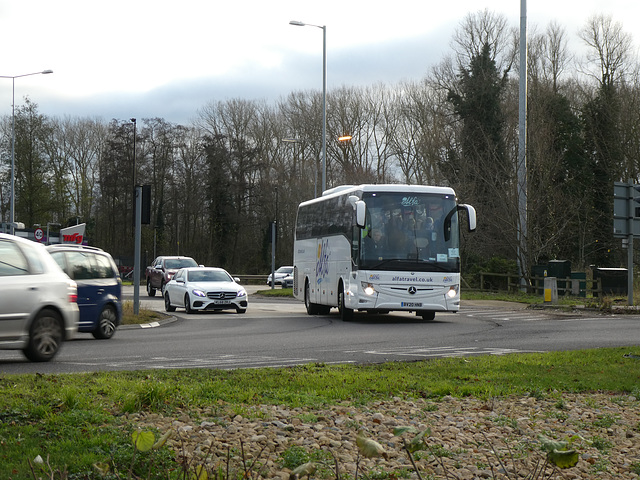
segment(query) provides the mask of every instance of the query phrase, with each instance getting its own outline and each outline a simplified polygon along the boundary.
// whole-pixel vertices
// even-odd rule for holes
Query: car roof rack
[[[105,250],[102,249],[97,247],[85,245],[71,244],[49,244],[51,245],[47,245],[47,248],[53,247],[53,249],[63,248],[68,249],[86,250],[91,251],[97,251],[101,252]]]

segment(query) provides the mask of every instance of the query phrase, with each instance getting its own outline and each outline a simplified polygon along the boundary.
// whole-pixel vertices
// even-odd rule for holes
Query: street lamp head
[[[352,136],[347,134],[348,135],[345,135],[338,137],[338,139],[340,142],[344,142],[349,141],[352,139]]]
[[[53,72],[53,70],[49,69],[42,71],[41,74],[52,74]]]
[[[136,122],[136,118],[131,118],[130,121],[135,124]]]
[[[300,21],[293,20],[289,22],[290,25],[299,26],[305,26],[306,24]]]

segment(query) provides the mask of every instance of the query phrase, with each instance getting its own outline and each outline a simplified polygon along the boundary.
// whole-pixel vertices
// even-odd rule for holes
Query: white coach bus
[[[354,310],[382,313],[393,311],[412,312],[426,320],[433,320],[436,312],[457,312],[460,304],[460,255],[459,212],[465,210],[468,230],[473,231],[476,227],[476,211],[471,205],[458,205],[455,193],[452,188],[411,185],[361,185],[337,187],[326,191],[321,197],[301,203],[298,208],[294,244],[294,297],[304,301],[308,314],[327,314],[332,307],[337,307],[343,320],[351,320]]]

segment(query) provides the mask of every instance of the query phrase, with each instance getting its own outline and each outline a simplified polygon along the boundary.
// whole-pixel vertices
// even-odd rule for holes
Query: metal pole
[[[133,156],[132,181],[132,185],[135,192],[136,186],[136,126],[137,128],[136,118],[131,118],[130,120],[133,124]]]
[[[634,211],[635,207],[634,194],[634,180],[629,178],[627,192],[628,190],[628,236],[627,257],[628,279],[628,305],[631,306],[634,304],[633,293],[633,272],[634,268],[633,263],[634,258],[633,251],[634,227]]]
[[[323,105],[322,148],[322,194],[327,189],[326,181],[327,168],[326,157],[326,97],[327,79],[326,50],[326,25],[321,27],[323,31]]]
[[[142,197],[142,186],[136,184],[135,191],[135,237],[134,260],[134,273],[133,277],[134,287],[134,306],[133,304],[134,315],[139,315],[139,298],[140,276],[141,241],[141,219]]]
[[[139,315],[139,297],[140,275],[141,240],[141,219],[142,197],[142,186],[136,185],[136,118],[130,118],[134,128],[133,135],[133,179],[135,206],[134,213],[134,273],[133,277],[134,287],[134,300],[133,311],[134,315]]]
[[[311,26],[319,28],[323,30],[323,83],[322,106],[323,113],[322,126],[322,182],[320,196],[326,189],[326,114],[326,87],[327,83],[326,50],[326,25],[323,26],[305,23],[300,21],[290,21],[288,24],[296,26]]]
[[[633,289],[634,289],[633,282],[633,273],[634,269],[633,260],[633,234],[631,233],[628,237],[628,256],[627,260],[628,266],[628,306],[634,306]]]
[[[272,224],[271,232],[272,252],[271,285],[271,290],[275,289],[275,260],[276,238],[276,223],[275,220]]]
[[[517,260],[521,287],[526,287],[525,276],[527,269],[526,261],[527,255],[527,153],[527,75],[528,66],[527,57],[527,23],[526,0],[521,0],[520,45],[519,103],[519,134],[518,155],[517,172],[518,184],[517,188],[518,198],[518,216],[517,247],[518,251]]]
[[[10,206],[10,232],[13,236],[15,233],[14,225],[15,219],[15,76],[12,79],[12,142],[11,165],[11,174],[10,187],[11,191]]]

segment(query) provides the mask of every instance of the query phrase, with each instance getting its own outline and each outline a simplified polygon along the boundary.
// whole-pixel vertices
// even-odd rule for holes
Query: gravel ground
[[[597,393],[580,395],[555,393],[542,398],[528,397],[498,398],[487,400],[447,397],[439,401],[391,399],[365,405],[341,404],[319,410],[266,405],[242,407],[242,412],[223,403],[174,417],[142,413],[129,416],[129,422],[142,429],[156,427],[160,432],[173,431],[168,446],[195,464],[205,465],[211,471],[219,467],[240,471],[244,465],[252,465],[249,478],[289,478],[291,470],[283,466],[283,456],[296,456],[306,462],[305,452],[311,455],[320,452],[331,461],[313,477],[335,478],[334,462],[338,464],[341,479],[365,476],[370,479],[419,478],[403,448],[403,439],[394,435],[394,427],[410,425],[420,430],[428,429],[425,439],[430,448],[413,455],[422,480],[449,479],[638,479],[640,471],[640,402],[634,396]],[[575,438],[573,446],[580,456],[576,467],[554,472],[550,467],[543,470],[545,456],[538,439],[540,434],[559,440]],[[380,443],[385,449],[384,457],[363,459],[356,444],[358,430]]]

